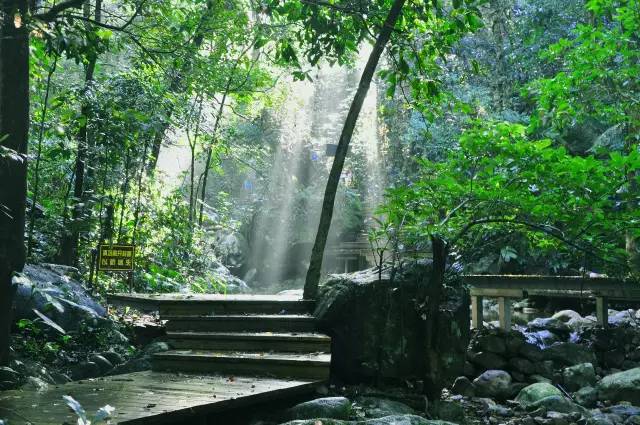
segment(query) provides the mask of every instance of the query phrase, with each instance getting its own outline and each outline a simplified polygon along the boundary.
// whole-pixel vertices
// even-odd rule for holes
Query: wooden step
[[[315,332],[315,318],[307,315],[235,315],[213,316],[193,316],[167,316],[166,328],[168,332],[183,331],[231,332]]]
[[[236,297],[230,298],[201,299],[197,298],[174,301],[166,300],[159,304],[160,317],[169,316],[192,315],[234,315],[249,314],[256,315],[279,314],[310,314],[313,310],[315,304],[314,301],[290,299],[279,297],[260,297],[256,296],[244,298],[240,298]]]
[[[273,353],[251,352],[192,350],[171,350],[166,352],[154,354],[152,363],[154,371],[173,371],[247,375],[268,376],[287,378],[294,377],[300,379],[328,379],[331,355],[326,353]]]
[[[330,352],[330,337],[316,333],[283,333],[261,332],[167,332],[168,343],[173,347],[179,349],[235,350],[240,351],[313,352]]]

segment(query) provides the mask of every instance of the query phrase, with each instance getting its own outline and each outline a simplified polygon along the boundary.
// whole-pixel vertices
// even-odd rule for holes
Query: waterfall
[[[280,124],[279,139],[269,176],[265,200],[258,211],[250,242],[250,263],[254,266],[257,285],[251,285],[259,291],[268,292],[302,287],[318,223],[327,176],[333,160],[331,145],[336,145],[368,54],[366,50],[357,59],[352,68],[323,65],[316,70],[313,81],[292,82],[283,106],[276,113],[276,118]],[[366,220],[381,201],[385,180],[379,143],[378,110],[378,90],[374,81],[363,105],[342,177],[334,214],[325,261],[327,271],[336,271],[336,248],[346,239],[353,238],[354,228],[362,232]],[[362,217],[344,215],[359,209]]]

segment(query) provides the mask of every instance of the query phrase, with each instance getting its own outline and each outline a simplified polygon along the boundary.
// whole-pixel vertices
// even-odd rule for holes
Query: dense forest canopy
[[[224,291],[233,274],[264,290],[301,288],[318,227],[311,281],[319,279],[325,242],[339,244],[367,231],[373,252],[383,261],[429,251],[433,238],[445,244],[466,271],[571,274],[592,271],[627,277],[640,269],[638,195],[640,103],[640,6],[636,0],[350,1],[280,0],[265,1],[83,0],[49,1],[2,0],[0,87],[0,180],[0,271],[2,303],[10,299],[11,277],[27,263],[53,262],[77,267],[86,276],[98,277],[98,291],[125,289],[124,276],[93,273],[96,246],[101,242],[135,243],[137,266],[131,283],[137,291]],[[340,119],[326,122],[316,109],[316,127],[294,148],[285,148],[292,111],[303,110],[312,99],[340,113]],[[361,112],[370,85],[375,86],[374,131],[366,136]],[[373,179],[365,145],[357,138],[375,140],[377,173]],[[365,199],[373,184],[389,189],[377,205],[367,205]],[[338,145],[334,162],[317,142]],[[275,258],[286,258],[289,270],[275,270]],[[169,166],[179,155],[184,164],[175,172]],[[287,229],[285,236],[269,233],[275,227]],[[312,96],[294,98],[311,86]],[[321,200],[327,178],[329,183],[323,209]],[[0,304],[2,315],[11,308]]]

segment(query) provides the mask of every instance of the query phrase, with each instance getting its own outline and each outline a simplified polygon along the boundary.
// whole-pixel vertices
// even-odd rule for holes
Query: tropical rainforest
[[[640,419],[640,295],[633,287],[640,273],[640,2],[629,0],[0,0],[0,391],[44,391],[79,380],[148,370],[157,353],[171,352],[171,327],[160,312],[149,312],[124,294],[180,300],[255,297],[282,297],[314,303],[318,329],[331,337],[331,378],[321,399],[274,411],[263,409],[237,423],[348,424],[435,424],[437,419],[456,423],[637,424]],[[625,297],[570,294],[557,288],[555,299],[529,296],[523,286],[514,305],[479,299],[486,313],[501,316],[470,330],[469,275],[569,276],[625,285]],[[107,400],[91,421],[81,401],[65,394],[65,403],[82,424],[108,422],[119,406]],[[28,415],[0,393],[0,424],[22,423]],[[504,323],[504,305],[521,313]]]

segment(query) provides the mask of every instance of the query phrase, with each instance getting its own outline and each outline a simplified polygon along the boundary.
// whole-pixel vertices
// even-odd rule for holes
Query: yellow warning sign
[[[100,244],[98,251],[98,270],[103,271],[133,271],[135,254],[135,245],[127,244],[120,244],[114,245]]]

